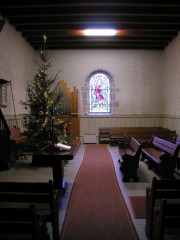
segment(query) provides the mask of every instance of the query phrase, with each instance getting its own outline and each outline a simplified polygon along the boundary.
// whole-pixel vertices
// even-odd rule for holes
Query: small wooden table
[[[51,166],[52,168],[54,184],[54,187],[57,189],[65,191],[67,186],[66,182],[64,180],[64,160],[72,160],[74,157],[77,151],[78,147],[77,145],[73,145],[70,150],[65,150],[43,151],[37,152],[32,155],[32,165],[37,166],[47,165],[47,164]]]

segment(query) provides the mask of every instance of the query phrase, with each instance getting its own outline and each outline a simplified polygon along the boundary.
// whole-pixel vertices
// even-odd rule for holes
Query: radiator
[[[95,143],[96,145],[96,134],[85,134],[84,137],[84,143]]]

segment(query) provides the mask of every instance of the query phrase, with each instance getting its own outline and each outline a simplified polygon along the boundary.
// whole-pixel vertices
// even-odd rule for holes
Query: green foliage
[[[55,119],[59,114],[57,110],[58,106],[63,98],[63,93],[61,88],[57,88],[57,79],[59,72],[53,77],[48,75],[48,70],[51,66],[50,57],[48,54],[46,47],[46,39],[44,36],[44,47],[40,50],[39,55],[38,71],[33,80],[29,81],[27,85],[27,97],[26,101],[19,102],[28,110],[28,114],[24,115],[24,126],[27,130],[27,135],[29,140],[26,147],[26,151],[34,151],[42,148],[54,142],[68,142],[68,136],[64,132],[64,127],[69,121],[59,121]],[[52,120],[52,115],[54,117]],[[53,127],[53,132],[51,131]]]

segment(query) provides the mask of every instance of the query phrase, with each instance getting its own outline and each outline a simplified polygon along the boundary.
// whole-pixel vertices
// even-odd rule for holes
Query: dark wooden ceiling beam
[[[72,43],[67,42],[53,43],[53,44],[48,42],[47,45],[48,46],[87,46],[85,47],[90,46],[97,46],[101,47],[106,46],[112,46],[111,42],[103,43],[105,42],[93,42],[91,43],[79,42],[71,44]],[[162,47],[166,45],[161,43],[156,43],[150,42],[152,43],[148,42],[150,43],[138,42],[134,43],[133,41],[133,43],[129,42],[123,42],[119,43],[113,44],[114,47],[123,46],[134,46],[132,45],[137,46],[157,46]],[[39,43],[36,43],[32,46],[39,46],[39,48],[42,44],[42,41],[39,45]]]
[[[165,16],[175,16],[180,14],[180,6],[171,7],[149,6],[144,7],[138,6],[112,6],[105,7],[101,6],[91,7],[76,7],[62,6],[56,7],[52,5],[53,6],[46,7],[42,6],[36,8],[28,7],[27,6],[23,8],[17,7],[19,8],[15,9],[11,7],[5,8],[1,8],[1,13],[6,16],[13,17],[21,17],[25,16],[29,17],[42,16],[82,16],[105,15],[120,16],[124,14],[133,16],[136,15],[142,16],[146,15],[153,16],[159,15],[160,16],[164,15]]]
[[[17,0],[13,2],[11,1],[13,0],[7,0],[5,1],[0,3],[0,7],[8,8],[9,7],[17,8],[22,7],[33,7],[44,6],[48,7],[52,5],[57,6],[67,5],[70,6],[93,6],[99,6],[97,5],[104,6],[112,6],[110,5],[119,6],[159,6],[170,7],[179,6],[179,4],[177,0],[153,0],[149,1],[139,0],[110,0],[112,1],[106,0],[60,0],[62,1],[56,0],[49,1],[43,0],[37,0],[39,1],[33,0],[25,0],[27,1],[21,0]]]
[[[177,36],[177,32],[175,31],[156,31],[152,30],[146,31],[148,30],[142,30],[128,29],[128,30],[125,34],[125,36],[149,36],[166,37],[173,37]],[[66,37],[77,37],[74,35],[70,34],[68,30],[60,30],[60,29],[57,31],[38,31],[34,31],[22,32],[22,35],[25,37],[42,37],[44,33],[45,35],[46,33],[47,37],[59,37],[57,38]],[[123,34],[122,36],[124,36]]]
[[[22,25],[23,26],[19,25],[15,28],[19,31],[27,32],[34,31],[50,31],[69,30],[83,30],[89,28],[113,28],[119,30],[126,30],[130,29],[139,30],[146,30],[144,31],[150,30],[167,31],[169,32],[174,31],[178,31],[180,28],[180,23],[176,24],[164,24],[148,23],[150,24],[142,23],[108,23],[101,22],[103,23],[83,23],[63,24],[65,23],[59,24],[50,24]]]
[[[10,0],[2,0],[0,3],[0,12],[3,18],[15,27],[22,35],[35,49],[39,48],[43,34],[47,34],[49,47],[51,49],[100,48],[117,49],[148,49],[161,50],[165,48],[168,44],[177,34],[180,29],[180,1],[170,0],[111,0],[60,0],[17,0],[13,2]],[[82,30],[86,28],[114,28],[118,30],[118,36],[106,39],[100,38],[86,38],[82,36]]]
[[[98,49],[103,49],[108,50],[106,49],[114,50],[112,49],[118,50],[123,49],[128,50],[126,49],[133,50],[157,50],[161,51],[164,50],[164,47],[160,46],[132,46],[134,45],[130,46],[117,46],[119,47],[115,46],[115,48],[112,44],[111,46],[48,46],[48,50],[77,50],[77,49],[81,50],[88,49],[88,50],[93,49],[91,50]],[[36,50],[40,50],[39,45],[38,47],[34,46],[32,47]]]
[[[89,43],[82,42],[78,42],[74,44],[72,44],[68,42],[63,42],[52,44],[48,42],[47,45],[48,46],[52,46],[50,45],[57,46],[55,45],[60,46],[66,46],[70,45],[71,47],[71,45],[76,46],[74,45],[79,46],[91,46],[89,45],[94,46],[112,46],[111,42],[103,43],[105,42],[93,42],[89,44]],[[134,43],[128,42],[124,42],[113,44],[115,48],[115,46],[129,46],[133,45],[140,46],[165,46],[165,44],[159,43],[150,42],[144,43],[146,42],[140,42],[140,41],[135,43],[133,42]]]
[[[110,41],[114,42],[129,41],[148,41],[163,42],[168,43],[172,38],[173,37],[159,36],[160,37],[154,36],[121,36],[117,37],[110,37],[107,39],[100,37],[96,37],[95,40],[98,41]],[[94,41],[94,37],[90,38],[84,37],[53,37],[48,36],[48,42],[54,42],[69,41],[73,42],[77,41],[82,42],[89,42]],[[34,37],[26,37],[26,39],[32,43],[38,42],[42,42],[42,36],[36,36]]]

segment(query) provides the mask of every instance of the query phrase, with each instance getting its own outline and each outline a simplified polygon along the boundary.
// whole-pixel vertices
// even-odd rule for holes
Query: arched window
[[[88,83],[89,105],[89,113],[110,113],[111,111],[111,102],[110,95],[111,97],[110,90],[110,82],[111,78],[109,74],[107,72],[103,71],[96,71],[91,74],[88,79]]]

